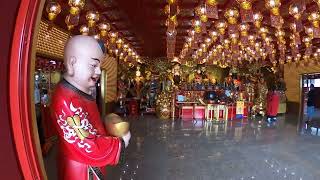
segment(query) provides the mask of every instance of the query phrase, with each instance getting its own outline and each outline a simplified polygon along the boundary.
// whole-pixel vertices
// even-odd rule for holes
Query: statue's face
[[[94,46],[90,49],[84,49],[85,52],[80,55],[76,56],[76,61],[74,67],[74,76],[70,77],[75,81],[76,81],[79,86],[84,89],[89,89],[95,87],[97,82],[99,79],[101,74],[101,70],[100,68],[101,62],[104,58],[103,52],[101,50],[98,44],[97,43],[96,47]]]

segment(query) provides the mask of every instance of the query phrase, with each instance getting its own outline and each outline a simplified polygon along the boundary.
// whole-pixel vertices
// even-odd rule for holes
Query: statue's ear
[[[66,61],[66,67],[67,69],[66,74],[67,72],[68,76],[72,76],[74,75],[75,65],[76,61],[77,61],[76,57],[72,56]]]

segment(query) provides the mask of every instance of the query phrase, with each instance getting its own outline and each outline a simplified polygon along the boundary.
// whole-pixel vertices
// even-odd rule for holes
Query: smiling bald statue
[[[95,87],[101,73],[100,65],[104,57],[104,46],[100,44],[93,37],[79,35],[71,38],[67,43],[65,47],[64,58],[64,62],[66,69],[63,80],[58,84],[52,98],[52,114],[55,127],[58,133],[59,141],[58,163],[59,179],[77,180],[98,179],[104,179],[105,169],[105,165],[116,165],[123,156],[125,147],[128,145],[131,135],[129,131],[123,138],[120,138],[107,136],[107,133],[100,118],[100,114],[97,107],[95,99],[90,95],[91,89]]]

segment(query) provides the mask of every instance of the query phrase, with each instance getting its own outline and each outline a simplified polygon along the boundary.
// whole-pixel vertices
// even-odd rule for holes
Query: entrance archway
[[[39,24],[42,10],[44,6],[45,0],[21,0],[20,6],[18,11],[12,43],[11,49],[9,78],[10,106],[11,122],[14,139],[19,162],[23,175],[24,179],[47,179],[43,163],[37,129],[37,126],[35,118],[35,110],[32,104],[33,104],[32,91],[33,87],[32,83],[33,79],[31,75],[35,66],[31,60],[35,55],[35,50],[33,49],[35,42],[35,38],[37,35],[37,24]]]

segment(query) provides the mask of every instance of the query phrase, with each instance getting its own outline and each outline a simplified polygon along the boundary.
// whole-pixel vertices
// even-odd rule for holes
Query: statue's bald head
[[[104,58],[104,45],[99,43],[97,40],[92,37],[88,36],[81,35],[77,35],[69,39],[65,46],[64,53],[64,64],[66,68],[66,71],[64,75],[64,78],[81,90],[85,91],[79,86],[86,86],[86,78],[92,78],[93,80],[99,76],[100,76],[100,64]],[[90,86],[93,86],[92,82],[90,82]],[[90,73],[92,77],[85,77],[90,75]]]

